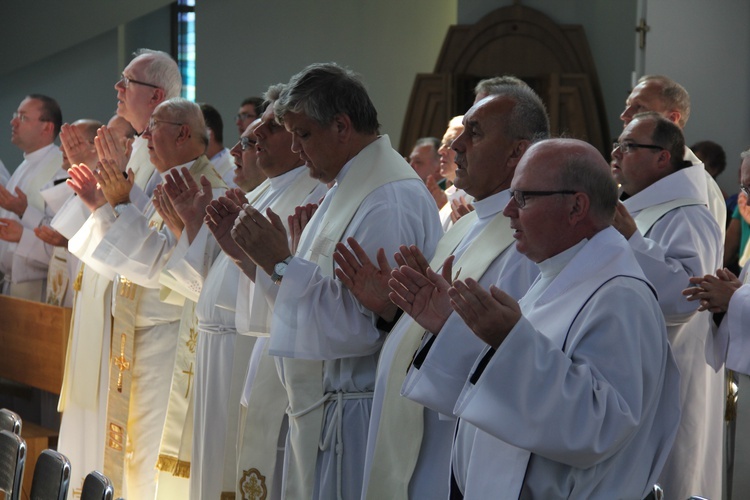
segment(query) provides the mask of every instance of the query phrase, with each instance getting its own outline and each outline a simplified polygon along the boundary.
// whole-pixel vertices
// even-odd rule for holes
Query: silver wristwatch
[[[278,285],[280,284],[284,276],[286,270],[289,263],[292,259],[291,255],[281,261],[275,264],[273,272],[271,276],[271,280]]]

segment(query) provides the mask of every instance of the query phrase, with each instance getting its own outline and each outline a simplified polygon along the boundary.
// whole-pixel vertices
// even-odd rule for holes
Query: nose
[[[626,107],[622,113],[621,112],[620,118],[625,124],[625,125],[629,124],[632,119],[633,115],[633,108],[630,106],[626,106]]]
[[[294,134],[292,134],[292,141],[291,148],[292,152],[299,154],[302,152],[301,146],[300,146],[298,137]]]
[[[230,151],[231,156],[237,159],[241,157],[242,148],[241,143],[241,141],[238,141],[233,147]]]
[[[621,159],[622,157],[622,151],[618,144],[618,147],[612,149],[611,156],[614,158]]]
[[[507,217],[512,218],[516,216],[518,212],[518,206],[516,202],[514,197],[511,197],[503,210],[503,215]]]
[[[123,82],[123,78],[122,77],[114,84],[114,88],[119,91],[124,91],[125,89]]]
[[[148,138],[152,137],[152,133],[150,123],[143,132],[142,135],[142,137],[149,139]]]
[[[460,133],[458,137],[455,138],[452,142],[450,146],[451,149],[459,153],[463,150],[464,150],[463,143],[465,139],[466,130],[465,130]]]

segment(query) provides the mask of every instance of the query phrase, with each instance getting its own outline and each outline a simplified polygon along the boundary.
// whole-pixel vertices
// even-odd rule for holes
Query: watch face
[[[287,263],[285,262],[280,262],[276,264],[275,263],[274,270],[275,274],[282,276],[283,276],[285,271],[287,267]]]

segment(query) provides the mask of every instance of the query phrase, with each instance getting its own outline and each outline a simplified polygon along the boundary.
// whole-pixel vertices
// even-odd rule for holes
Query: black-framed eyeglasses
[[[612,149],[613,152],[619,148],[619,149],[623,154],[627,154],[638,148],[656,150],[664,150],[666,149],[658,145],[650,144],[643,144],[631,142],[614,142]]]
[[[243,137],[240,139],[241,149],[243,151],[245,151],[251,148],[255,148],[257,142],[253,140],[248,137]]]
[[[743,185],[745,184],[740,184],[740,191],[744,194],[749,198],[750,198],[750,187]]]
[[[132,83],[153,88],[161,88],[160,86],[141,81],[126,77],[125,75],[121,75],[121,79],[119,80],[122,84],[125,89],[128,89],[130,84]]]
[[[244,121],[250,119],[256,120],[257,116],[258,115],[243,112],[236,114],[236,120],[239,121]]]
[[[569,190],[541,191],[525,190],[527,191],[517,190],[510,190],[510,194],[519,208],[524,208],[527,201],[527,197],[561,195],[568,195],[575,194],[579,191]]]

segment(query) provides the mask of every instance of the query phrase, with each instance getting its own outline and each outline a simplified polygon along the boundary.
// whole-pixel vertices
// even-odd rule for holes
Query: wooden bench
[[[0,345],[4,354],[0,362],[0,377],[17,382],[55,394],[59,394],[63,376],[69,328],[72,313],[71,309],[0,295]],[[27,421],[23,421],[22,436],[27,441],[27,454],[22,493],[22,498],[29,498],[30,490],[34,467],[41,450],[57,447],[58,429],[46,429]]]

